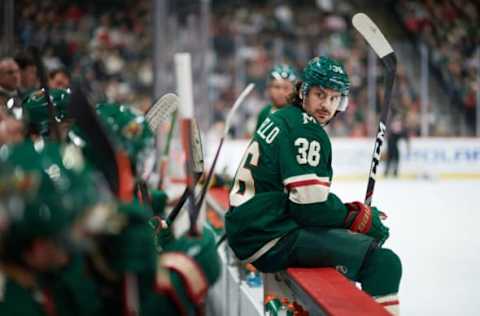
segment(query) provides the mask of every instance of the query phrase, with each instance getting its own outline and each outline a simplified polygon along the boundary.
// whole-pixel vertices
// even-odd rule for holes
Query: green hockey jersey
[[[267,117],[257,130],[246,151],[235,177],[235,181],[230,193],[230,208],[226,216],[226,232],[229,243],[238,258],[252,263],[274,246],[283,236],[299,227],[343,227],[343,222],[347,213],[347,209],[339,198],[329,190],[332,177],[332,157],[331,144],[327,134],[314,118],[296,106],[286,106]]]

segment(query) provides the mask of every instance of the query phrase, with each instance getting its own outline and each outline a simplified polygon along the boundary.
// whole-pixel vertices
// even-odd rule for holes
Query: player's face
[[[69,88],[70,84],[70,80],[64,73],[60,72],[59,71],[51,80],[50,78],[49,87],[52,88],[56,88],[65,89]]]
[[[280,79],[282,80],[272,80],[270,84],[268,89],[270,97],[274,106],[280,108],[287,104],[288,98],[293,91],[294,87],[292,82],[286,80]]]
[[[317,86],[313,86],[315,87],[310,88],[306,99],[303,106],[306,112],[313,116],[319,123],[324,124],[328,122],[334,115],[338,108],[340,104],[341,98],[341,93],[332,89],[324,88]]]
[[[21,82],[23,87],[28,89],[36,87],[38,82],[37,70],[36,66],[31,65],[29,66],[28,66],[22,70],[21,71]]]
[[[15,90],[19,88],[20,82],[20,70],[17,64],[12,60],[6,60],[0,63],[0,86],[8,90]]]
[[[47,271],[53,269],[57,269],[63,267],[68,263],[69,257],[68,253],[60,246],[56,242],[46,239],[37,239],[33,241],[33,242],[31,247],[23,254],[24,258],[23,259],[32,267],[37,270],[42,271]]]

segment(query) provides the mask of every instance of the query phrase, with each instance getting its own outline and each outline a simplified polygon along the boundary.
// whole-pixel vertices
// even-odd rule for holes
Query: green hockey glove
[[[154,268],[155,262],[155,252],[151,229],[148,224],[148,219],[151,215],[151,211],[145,208],[137,202],[122,204],[119,207],[119,213],[126,215],[128,222],[126,226],[118,235],[110,236],[109,245],[109,252],[112,266],[116,271],[129,272],[140,272]]]

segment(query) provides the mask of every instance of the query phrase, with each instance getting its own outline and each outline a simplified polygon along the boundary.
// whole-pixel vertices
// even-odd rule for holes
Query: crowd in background
[[[25,48],[32,46],[37,46],[42,48],[46,65],[49,70],[63,68],[68,70],[73,80],[82,81],[88,84],[96,94],[105,94],[108,99],[130,103],[146,102],[150,97],[152,82],[151,59],[151,18],[150,1],[104,1],[100,2],[88,1],[81,2],[69,1],[41,1],[23,0],[16,2],[16,33],[19,46]]]
[[[398,3],[397,10],[402,18],[406,29],[417,38],[419,42],[427,45],[431,54],[431,60],[438,69],[445,88],[450,97],[452,104],[465,114],[465,120],[469,129],[469,133],[473,134],[475,128],[476,94],[480,86],[477,77],[480,65],[480,31],[478,19],[480,18],[480,6],[478,2],[465,0],[444,0],[440,1],[424,0],[419,1],[405,0]]]
[[[336,136],[361,137],[375,131],[376,120],[368,117],[369,108],[375,107],[378,115],[379,103],[383,97],[382,71],[379,63],[375,77],[378,89],[374,91],[376,103],[369,106],[367,86],[367,45],[361,36],[354,30],[349,21],[354,11],[346,1],[338,1],[330,6],[311,3],[296,5],[294,11],[291,6],[274,4],[244,7],[233,10],[225,7],[214,11],[212,19],[213,45],[216,55],[220,57],[214,69],[219,96],[215,108],[221,112],[232,103],[235,95],[234,85],[229,83],[240,73],[239,66],[245,69],[244,77],[246,82],[255,82],[260,95],[255,99],[255,105],[243,107],[243,117],[239,117],[237,136],[247,136],[252,130],[252,118],[259,108],[258,104],[267,102],[264,95],[267,73],[274,63],[286,62],[301,70],[306,60],[315,55],[327,54],[343,62],[350,76],[352,82],[350,104],[347,113],[342,115],[329,126],[330,132]],[[400,64],[394,105],[396,114],[401,116],[406,122],[413,134],[419,134],[419,110],[418,97]]]
[[[383,84],[381,66],[377,65],[375,104],[369,104],[367,84],[367,44],[353,29],[349,21],[354,10],[347,1],[300,1],[295,4],[269,1],[251,2],[247,5],[227,5],[213,0],[210,14],[209,91],[208,95],[212,111],[211,124],[223,120],[236,96],[247,82],[256,82],[256,91],[242,108],[232,131],[235,137],[247,137],[252,133],[257,113],[268,100],[265,87],[268,70],[276,63],[283,62],[291,64],[301,70],[305,62],[315,55],[327,54],[344,62],[352,83],[349,110],[329,127],[333,136],[363,137],[374,132],[377,120],[369,114],[369,109],[374,108],[378,114],[383,95]],[[67,68],[72,80],[85,81],[93,90],[109,99],[145,107],[149,105],[153,82],[152,61],[152,4],[150,0],[90,2],[16,0],[16,27],[18,47],[37,45],[43,48],[48,69]],[[411,30],[420,30],[428,44],[439,48],[435,60],[444,67],[442,73],[447,81],[454,82],[453,91],[459,91],[465,109],[474,110],[474,87],[470,78],[476,74],[473,67],[472,38],[478,40],[478,29],[458,26],[476,22],[477,13],[466,4],[461,12],[455,9],[461,1],[444,1],[443,10],[429,2],[410,1],[401,3],[405,8],[405,27]],[[420,110],[418,93],[400,63],[393,104],[395,115],[402,119],[412,135],[420,135]],[[440,14],[446,14],[452,21],[438,28],[433,23],[439,19],[446,21]],[[465,16],[464,22],[456,22],[458,15]],[[455,45],[461,45],[462,49],[454,50]],[[407,14],[412,9],[416,14]]]

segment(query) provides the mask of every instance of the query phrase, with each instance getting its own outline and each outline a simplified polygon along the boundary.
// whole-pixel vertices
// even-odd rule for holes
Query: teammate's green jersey
[[[68,265],[60,270],[56,270],[48,275],[37,275],[33,277],[29,275],[25,272],[24,268],[19,269],[18,266],[3,266],[0,270],[0,315],[37,316],[49,316],[53,315],[60,316],[64,315],[79,316],[87,316],[104,315],[101,311],[101,304],[96,287],[92,279],[88,275],[85,261],[79,254],[71,257]]]
[[[260,127],[263,122],[271,113],[275,112],[275,110],[272,111],[273,108],[274,110],[272,103],[268,103],[270,104],[265,105],[259,113],[258,116],[255,131]]]
[[[251,262],[257,259],[275,245],[282,236],[299,227],[343,227],[343,222],[348,210],[339,198],[329,190],[332,176],[332,158],[331,145],[328,135],[315,119],[297,106],[287,106],[268,116],[257,130],[246,151],[235,177],[235,181],[230,194],[230,209],[226,216],[226,230],[229,243],[239,259]]]

